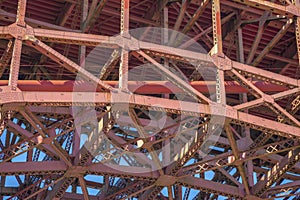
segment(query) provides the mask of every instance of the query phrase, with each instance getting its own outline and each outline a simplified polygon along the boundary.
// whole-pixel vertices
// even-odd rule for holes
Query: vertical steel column
[[[296,38],[297,50],[298,54],[299,66],[300,64],[300,17],[297,17],[295,23],[295,32]],[[292,1],[294,5],[299,5],[299,4],[297,0],[294,0]]]
[[[16,23],[17,25],[25,27],[26,24],[25,23],[26,6],[27,0],[19,0],[18,3],[18,7],[16,19]]]
[[[128,71],[129,53],[127,48],[126,50],[124,46],[121,52],[121,60],[119,70],[119,89],[126,91],[128,91]],[[129,0],[121,0],[121,22],[120,26],[121,36],[124,37],[129,37],[129,3],[130,5]]]
[[[243,41],[242,28],[240,27],[239,26],[237,30],[238,34],[238,58],[239,62],[244,63],[244,54]]]
[[[163,28],[162,39],[162,45],[165,45],[169,43],[169,32],[168,30],[169,26],[168,19],[169,15],[168,14],[169,10],[167,6],[163,9],[162,22],[164,23],[162,23],[164,30]],[[169,68],[169,60],[168,58],[164,58],[164,66],[167,68]]]
[[[15,38],[14,46],[13,49],[13,53],[10,68],[9,83],[8,83],[12,88],[14,90],[16,89],[17,85],[18,78],[20,66],[21,53],[22,47],[22,39],[20,38]]]
[[[220,103],[224,105],[226,104],[226,97],[224,81],[224,71],[221,69],[217,69],[216,74],[217,72],[216,77],[216,99],[217,103]]]
[[[72,155],[74,158],[74,163],[78,163],[80,159],[80,143],[81,127],[77,127],[75,131],[74,129],[72,148]],[[85,32],[86,25],[85,23],[87,19],[89,13],[88,12],[89,0],[82,0],[82,11],[81,28],[82,32]],[[85,68],[86,50],[86,46],[80,46],[79,49],[79,63],[80,67]],[[74,182],[72,185],[72,190],[75,191],[76,191],[76,185]],[[92,7],[91,6],[90,10],[91,14],[94,8]],[[96,3],[96,1],[92,1],[92,6]],[[82,191],[84,191],[84,188],[82,188]],[[83,197],[86,198],[86,196]]]
[[[213,36],[214,46],[211,52],[211,55],[216,54],[223,57],[222,37],[221,22],[220,0],[212,0],[212,16]],[[224,81],[224,71],[222,70],[222,66],[218,66],[216,77],[216,100],[217,102],[222,104],[226,104],[226,99]]]
[[[175,200],[182,200],[182,186],[178,185],[177,188],[177,190],[175,194]]]
[[[81,127],[76,127],[76,130],[74,130],[72,148],[72,155],[74,158],[74,163],[78,163],[80,159],[80,141]],[[82,9],[81,24],[81,28],[82,32],[85,32],[86,25],[85,23],[89,14],[93,12],[94,7],[92,7],[90,9],[90,13],[88,12],[89,0],[82,0]],[[79,65],[83,68],[85,68],[86,47],[87,46],[80,46],[79,49]],[[74,182],[72,185],[72,190],[76,192],[76,185]],[[93,1],[92,4],[92,6],[94,6],[96,2],[97,1]],[[85,188],[82,188],[82,192],[84,189]]]
[[[162,36],[162,45],[164,45],[168,44],[169,40],[169,30],[168,32],[169,24],[169,19],[168,21],[169,14],[169,10],[167,6],[166,5],[163,9],[161,18],[162,20],[163,31]],[[165,149],[166,150],[162,151],[163,160],[162,158],[163,167],[164,166],[171,162],[170,161],[171,152],[170,145],[170,139],[166,139],[163,143],[165,147]],[[167,68],[169,68],[169,59],[165,58],[164,59],[164,66]],[[164,98],[170,99],[170,95],[168,94],[164,94]]]
[[[169,38],[168,34],[169,22],[168,24],[169,20],[168,21],[169,13],[168,15],[169,10],[167,6],[163,8],[163,28],[165,29],[163,34],[163,38],[164,44],[167,44],[168,42],[168,36]]]
[[[223,50],[222,43],[222,38],[221,21],[221,17],[220,4],[220,0],[212,0],[212,19],[213,25],[212,23],[213,29],[213,39],[214,45],[216,49],[214,50],[213,54],[217,53],[218,54],[222,54]]]
[[[173,200],[173,197],[172,186],[168,186],[167,189],[168,187],[168,198],[169,200]]]
[[[88,0],[82,0],[82,14],[81,18],[82,16],[81,23],[82,23],[81,28],[82,32],[84,32],[83,25],[87,18],[88,12],[88,4],[89,4]],[[85,66],[86,47],[87,46],[80,46],[79,53],[80,57],[79,58],[79,65],[84,68]]]
[[[19,73],[21,56],[22,44],[22,39],[23,39],[21,35],[19,37],[19,34],[15,40],[13,49],[13,53],[10,68],[9,82],[9,86],[11,86],[13,90],[15,90],[17,86],[18,77]],[[16,25],[21,27],[25,27],[26,26],[25,22],[26,6],[26,0],[19,0],[18,3],[18,7],[16,21]]]

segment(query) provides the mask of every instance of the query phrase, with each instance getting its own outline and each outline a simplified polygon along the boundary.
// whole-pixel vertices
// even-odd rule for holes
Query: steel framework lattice
[[[300,124],[299,120],[300,96],[299,66],[300,54],[300,7],[297,0],[86,0],[0,0],[0,104],[0,177],[0,195],[2,199],[188,199],[300,199]],[[131,73],[143,74],[139,67],[149,64],[151,71],[145,71],[147,79],[132,80]],[[156,34],[154,30],[163,31],[155,40],[147,38]],[[142,28],[138,38],[131,30]],[[201,52],[196,51],[194,45],[202,48]]]

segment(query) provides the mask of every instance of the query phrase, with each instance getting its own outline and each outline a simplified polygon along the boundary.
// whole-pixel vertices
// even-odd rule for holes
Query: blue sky
[[[11,187],[16,187],[19,185],[15,177],[13,176],[7,176],[6,179],[6,185],[4,186]],[[84,179],[96,182],[103,183],[103,178],[102,176],[88,175],[84,177],[86,178]],[[24,153],[12,159],[12,162],[25,162],[26,160],[26,153]],[[214,176],[214,172],[213,171],[209,171],[204,173],[207,180],[211,180]],[[90,195],[94,195],[98,194],[99,190],[90,188],[88,188],[88,192]],[[188,199],[192,199],[198,192],[197,190],[191,189],[190,194],[190,198]],[[0,139],[3,144],[5,144],[5,140],[7,132],[6,133],[6,129],[1,136]],[[83,134],[81,134],[81,147],[87,139],[87,135]],[[167,196],[168,194],[167,188],[165,188],[161,191],[163,195]],[[43,152],[40,152],[39,160],[41,162],[45,155]],[[77,187],[77,192],[82,195],[82,192],[81,187]],[[227,199],[226,197],[222,197],[220,195],[218,199],[223,200]],[[232,176],[236,171],[236,169],[233,169],[230,173]],[[188,165],[194,162],[192,158],[186,165]],[[292,181],[284,180],[282,184],[283,184],[287,183]],[[255,176],[254,182],[256,183],[257,182],[256,178],[256,174],[254,172],[254,178]],[[23,182],[25,176],[21,175],[20,177]],[[67,188],[67,192],[71,192],[71,187]],[[185,188],[183,188],[183,196],[184,194]],[[115,181],[119,180],[115,177]],[[8,197],[3,198],[8,200]],[[12,134],[10,138],[11,140],[12,138]],[[223,150],[221,149],[217,149],[221,151]],[[241,182],[241,179],[237,181]],[[282,198],[277,198],[280,199],[284,199]],[[64,142],[63,147],[65,144]],[[216,147],[211,147],[214,148]]]

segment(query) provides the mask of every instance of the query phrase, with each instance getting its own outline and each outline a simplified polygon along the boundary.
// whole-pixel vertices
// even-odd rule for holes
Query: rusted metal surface
[[[208,0],[175,2],[171,1],[105,0],[82,1],[6,0],[0,2],[0,63],[0,196],[9,199],[165,199],[273,199],[278,197],[288,199],[298,199],[300,194],[299,176],[300,172],[300,124],[299,120],[300,98],[299,64],[300,46],[299,19],[300,15],[298,1],[278,0],[271,1],[261,0]],[[156,37],[159,31],[167,27],[177,32],[162,31],[161,37]],[[11,187],[9,176],[13,176],[19,182]],[[140,69],[148,65],[152,66],[147,72]],[[148,26],[137,34],[134,29]]]

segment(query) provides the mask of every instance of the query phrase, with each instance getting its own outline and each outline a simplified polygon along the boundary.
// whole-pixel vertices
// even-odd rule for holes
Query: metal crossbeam
[[[300,108],[299,56],[300,48],[300,12],[298,0],[271,1],[267,0],[245,0],[225,1],[216,0],[184,1],[148,0],[139,1],[75,0],[39,1],[39,5],[34,1],[18,0],[17,13],[12,13],[14,4],[0,0],[1,40],[0,79],[0,196],[10,195],[10,199],[169,199],[215,199],[221,196],[232,199],[291,198],[297,199],[299,195],[298,184],[300,149],[299,141],[300,125],[298,112]],[[88,60],[89,53],[98,47],[102,49],[98,57],[105,58],[107,49],[111,54],[102,66],[90,68]],[[146,76],[147,80],[132,81],[130,74],[144,64],[151,64],[152,68],[140,76]],[[8,187],[8,176],[15,176],[18,185]],[[156,79],[153,69],[169,81],[153,81],[148,79]],[[174,31],[163,30],[161,36],[156,37],[162,27],[173,27]],[[137,37],[132,28],[144,28]],[[90,187],[98,191],[96,196],[91,196]],[[222,119],[216,125],[214,118]],[[63,80],[52,80],[56,76]],[[254,185],[254,175],[258,180]]]

